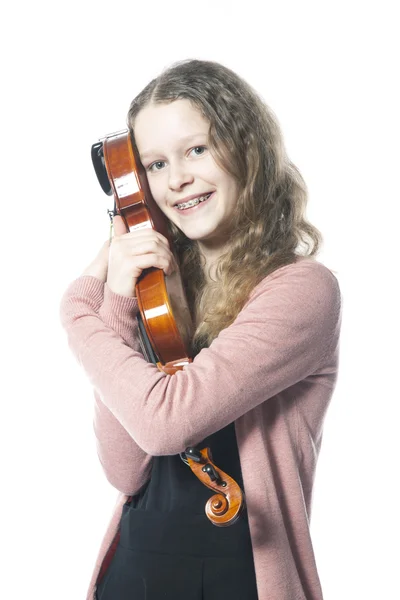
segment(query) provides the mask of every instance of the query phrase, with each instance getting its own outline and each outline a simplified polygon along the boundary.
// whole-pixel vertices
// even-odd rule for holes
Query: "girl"
[[[132,102],[128,116],[129,126],[155,201],[167,217],[195,326],[192,347],[193,362],[171,376],[160,372],[138,349],[136,283],[143,269],[156,266],[169,275],[177,266],[166,238],[150,228],[127,232],[120,217],[114,217],[114,238],[105,244],[92,264],[69,287],[62,300],[61,315],[71,348],[93,384],[95,397],[95,429],[99,458],[109,481],[120,493],[111,522],[104,538],[87,596],[88,600],[218,600],[320,600],[322,595],[309,529],[313,482],[321,443],[323,422],[337,379],[340,320],[340,293],[336,277],[315,258],[322,240],[318,231],[305,218],[307,194],[304,180],[286,155],[277,119],[251,87],[229,69],[213,62],[190,60],[175,64],[150,83]],[[205,516],[204,505],[211,494],[179,457],[188,446],[211,447],[215,464],[236,480],[245,492],[246,507],[234,525],[216,528]]]

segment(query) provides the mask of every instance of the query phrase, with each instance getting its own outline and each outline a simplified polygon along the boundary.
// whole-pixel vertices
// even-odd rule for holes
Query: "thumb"
[[[119,236],[129,232],[129,230],[125,223],[124,219],[119,215],[117,215],[113,217],[113,221],[114,235]]]

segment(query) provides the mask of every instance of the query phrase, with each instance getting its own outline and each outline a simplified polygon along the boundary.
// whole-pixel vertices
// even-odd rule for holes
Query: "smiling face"
[[[150,188],[155,201],[163,212],[189,239],[197,240],[206,257],[211,255],[217,255],[228,238],[227,219],[233,212],[238,196],[238,189],[235,179],[218,165],[209,150],[208,141],[209,123],[197,109],[188,100],[183,99],[167,104],[151,104],[140,111],[135,120],[134,127],[134,134],[141,161],[145,168]]]

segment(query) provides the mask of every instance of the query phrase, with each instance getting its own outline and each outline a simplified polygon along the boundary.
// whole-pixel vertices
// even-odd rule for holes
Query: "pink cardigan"
[[[300,259],[297,263],[280,268],[257,285],[233,324],[221,332],[208,349],[203,349],[189,366],[172,376],[163,374],[138,351],[136,316],[137,300],[114,294],[106,284],[91,276],[82,276],[70,284],[61,301],[61,318],[72,351],[90,379],[95,391],[95,411],[94,424],[99,458],[110,483],[120,492],[96,562],[86,600],[93,600],[100,566],[117,532],[123,504],[129,495],[134,495],[150,476],[152,456],[177,454],[234,421],[243,477],[254,557],[259,600],[321,600],[322,594],[309,529],[313,482],[322,436],[323,423],[337,378],[339,337],[341,317],[341,296],[336,278],[324,265],[312,259]]]

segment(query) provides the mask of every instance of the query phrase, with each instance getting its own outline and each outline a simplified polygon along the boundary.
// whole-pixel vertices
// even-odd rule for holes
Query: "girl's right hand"
[[[135,289],[137,281],[144,269],[155,267],[162,269],[166,275],[170,275],[177,267],[174,257],[169,247],[168,241],[163,235],[151,228],[142,228],[129,233],[121,216],[117,215],[113,218],[114,233],[109,250],[108,263],[107,284],[113,292],[123,296],[135,297]]]

